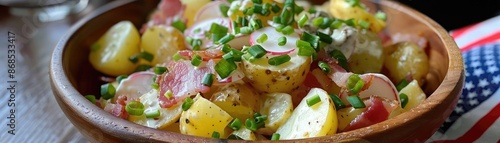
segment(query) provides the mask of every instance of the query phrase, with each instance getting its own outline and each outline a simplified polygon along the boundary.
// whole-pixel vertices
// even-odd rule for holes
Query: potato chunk
[[[148,28],[144,33],[141,38],[141,49],[146,52],[151,53],[154,57],[151,65],[161,64],[170,60],[172,60],[172,56],[178,52],[178,51],[186,49],[185,44],[184,35],[180,31],[173,27],[169,26],[163,26],[153,26]]]
[[[162,108],[159,106],[158,99],[159,94],[157,90],[153,89],[151,91],[143,95],[139,98],[141,103],[143,103],[145,107],[145,113],[150,111],[154,111],[159,110],[160,112],[160,116],[156,118],[146,118],[145,114],[138,116],[130,115],[128,119],[129,121],[145,126],[152,128],[159,129],[164,129],[178,121],[181,115],[182,111],[181,105],[179,104],[173,106],[169,108]]]
[[[423,49],[414,43],[408,42],[400,42],[386,48],[387,54],[385,59],[384,64],[389,73],[388,75],[393,82],[397,83],[404,79],[410,74],[413,78],[413,79],[417,80],[420,85],[423,85],[426,76],[429,70],[429,62],[428,57]]]
[[[182,112],[180,119],[180,130],[182,134],[192,135],[204,137],[211,137],[214,131],[219,132],[221,137],[227,137],[227,132],[225,131],[226,127],[233,119],[229,114],[213,103],[206,99],[200,96],[196,96],[194,103],[191,106],[187,111]]]
[[[218,89],[218,91],[213,94],[210,100],[216,105],[225,111],[230,115],[235,118],[239,118],[240,120],[244,121],[248,118],[252,117],[255,112],[259,111],[260,107],[259,101],[259,94],[251,87],[245,83],[241,82],[236,82],[238,83],[233,83],[227,84]]]
[[[403,93],[407,95],[408,97],[408,101],[405,107],[403,108],[402,109],[399,105],[392,113],[391,111],[390,118],[391,118],[395,116],[408,111],[417,106],[421,103],[426,99],[426,95],[420,87],[418,83],[418,81],[414,80],[407,85],[407,86],[402,89],[401,89],[400,93]]]
[[[261,96],[262,106],[260,112],[263,115],[267,115],[268,119],[265,122],[265,127],[257,130],[258,133],[266,135],[271,135],[276,132],[277,129],[281,126],[288,120],[291,115],[293,111],[293,107],[292,98],[289,94],[285,93],[273,93],[264,95]]]

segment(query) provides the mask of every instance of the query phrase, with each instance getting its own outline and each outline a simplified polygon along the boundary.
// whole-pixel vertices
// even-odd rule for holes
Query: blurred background
[[[0,53],[0,67],[7,67],[6,62],[8,40],[7,36],[9,31],[15,34],[16,54],[16,89],[15,98],[16,106],[15,135],[7,134],[10,127],[5,125],[10,121],[4,118],[9,115],[6,101],[10,99],[6,84],[7,70],[0,70],[0,110],[0,143],[23,142],[87,142],[64,115],[56,103],[49,85],[48,66],[52,52],[58,41],[73,24],[93,11],[112,0],[0,0]],[[500,0],[469,1],[445,0],[438,1],[426,0],[396,0],[419,11],[433,19],[449,31],[488,19],[500,14]]]

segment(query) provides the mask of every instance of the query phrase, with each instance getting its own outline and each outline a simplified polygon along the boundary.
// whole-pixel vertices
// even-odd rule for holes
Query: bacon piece
[[[142,33],[149,27],[157,25],[171,25],[172,22],[176,19],[182,19],[185,23],[187,20],[182,18],[183,15],[185,10],[185,5],[182,4],[180,0],[162,0],[158,5],[157,10],[151,15],[151,19],[146,23],[144,24],[140,30],[140,33]]]
[[[351,122],[343,131],[348,131],[357,129],[368,126],[387,120],[390,114],[388,113],[392,112],[397,106],[399,104],[394,101],[396,100],[385,100],[382,98],[375,96],[371,96],[370,99],[370,105],[367,110],[362,113],[352,121]]]
[[[163,108],[168,108],[174,105],[178,102],[183,101],[187,97],[194,95],[200,92],[205,93],[209,91],[210,87],[203,85],[202,82],[204,75],[208,73],[212,73],[212,70],[208,67],[195,67],[188,61],[179,61],[177,62],[171,62],[168,67],[169,71],[163,74],[159,82],[160,88],[160,94],[159,98],[160,102],[160,106]],[[166,97],[165,94],[169,89],[173,93],[173,97],[169,98]]]

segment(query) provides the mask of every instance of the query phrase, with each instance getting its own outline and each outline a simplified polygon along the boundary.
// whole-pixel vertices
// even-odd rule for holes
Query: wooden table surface
[[[99,1],[90,1],[87,7],[83,10],[72,14],[64,19],[50,22],[39,22],[35,16],[15,16],[10,13],[8,7],[0,6],[0,95],[0,143],[25,143],[38,142],[43,143],[48,142],[52,143],[59,142],[88,142],[77,130],[66,117],[57,104],[50,87],[48,71],[51,54],[58,41],[73,24],[93,10],[107,3],[110,0],[101,0]],[[9,64],[15,64],[15,69],[14,78],[10,78],[8,57],[14,55],[16,61]],[[9,53],[9,39],[14,41],[15,49],[15,53]]]

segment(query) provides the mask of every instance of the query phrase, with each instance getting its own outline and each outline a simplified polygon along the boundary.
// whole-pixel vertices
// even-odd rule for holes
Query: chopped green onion
[[[231,27],[233,30],[232,29],[232,34],[234,34],[235,35],[240,33],[240,28],[237,22],[236,21],[232,21]]]
[[[268,10],[273,6],[269,3],[264,3],[263,5],[262,3],[262,7],[264,10]]]
[[[333,94],[329,94],[330,97],[333,101],[336,108],[336,110],[342,109],[346,107],[346,106],[337,95]]]
[[[232,47],[231,49],[230,45],[226,44],[224,44],[221,49],[222,52],[227,53],[231,52],[231,51]]]
[[[342,20],[336,19],[330,24],[330,28],[334,29],[338,29],[341,25],[342,27],[342,25],[344,22]]]
[[[356,20],[352,18],[350,19],[349,19],[343,22],[346,24],[346,25],[354,27],[356,24],[354,20]]]
[[[299,56],[315,56],[313,55],[317,54],[315,50],[312,47],[309,42],[308,42],[301,40],[297,40],[296,42],[296,46],[297,46],[299,50],[298,53]]]
[[[241,120],[239,118],[235,118],[230,124],[229,126],[234,130],[239,130],[241,128],[242,124]]]
[[[266,42],[268,38],[267,34],[263,33],[265,34],[262,34],[258,37],[256,41],[258,42],[256,43],[261,43],[261,44],[265,42],[265,40]]]
[[[224,59],[225,59],[229,61],[234,61],[234,57],[232,53],[230,52],[225,54],[221,57]]]
[[[128,78],[128,75],[120,75],[116,77],[116,81],[119,83],[121,83],[122,80]]]
[[[317,17],[313,19],[312,24],[317,27],[318,27],[323,24],[324,20],[324,18],[322,17]]]
[[[314,35],[304,31],[301,37],[301,41],[302,40],[309,42],[312,47],[313,47],[316,52],[320,51],[319,50],[319,43],[320,39],[319,36]]]
[[[96,104],[96,97],[93,95],[85,95],[84,97],[88,100],[93,104]]]
[[[319,61],[318,64],[319,68],[326,74],[330,74],[332,71],[331,67],[330,66],[330,65],[322,61]]]
[[[288,54],[284,54],[282,55],[270,58],[268,61],[268,64],[275,66],[277,66],[287,62],[291,60],[291,58]]]
[[[159,87],[158,83],[153,83],[150,85],[154,88],[152,89],[159,89]]]
[[[346,71],[350,71],[349,70],[347,63],[347,60],[343,53],[339,50],[336,49],[332,50],[329,54],[331,57],[337,60],[339,65],[345,69]]]
[[[274,16],[272,20],[273,22],[274,23],[279,24],[281,21],[281,17],[277,16]]]
[[[192,65],[197,67],[198,66],[200,65],[202,61],[202,57],[197,54],[195,54],[192,58],[191,63]]]
[[[397,91],[401,91],[401,89],[402,89],[408,85],[409,83],[409,81],[405,79],[403,79],[399,82],[398,83],[396,86]]]
[[[218,34],[215,33],[211,34],[212,42],[216,44],[218,44],[219,40],[221,40],[224,36],[228,35],[226,33],[222,34]]]
[[[346,0],[346,2],[350,4],[351,7],[357,7],[355,6],[361,7],[361,5],[360,0]]]
[[[262,0],[253,0],[251,1],[255,4],[262,4]]]
[[[316,95],[310,97],[306,99],[306,102],[309,107],[310,107],[320,102],[321,102],[321,97],[320,99],[319,95],[316,94]]]
[[[227,77],[235,70],[236,70],[237,66],[233,61],[229,61],[225,59],[221,59],[215,66],[215,70],[219,76],[223,79]]]
[[[144,51],[140,53],[139,52],[140,56],[139,57],[146,60],[150,62],[154,59],[154,55],[148,52]]]
[[[171,90],[167,90],[164,94],[164,96],[168,99],[172,98],[173,96],[173,94]]]
[[[182,32],[185,32],[183,31],[187,28],[186,24],[181,20],[180,19],[173,21],[171,25],[172,26]]]
[[[137,63],[139,60],[140,54],[135,54],[129,57],[129,61],[131,61],[133,63]]]
[[[262,21],[259,19],[251,19],[249,25],[250,23],[250,27],[251,27],[255,30],[257,30],[263,27]]]
[[[145,112],[146,119],[147,118],[155,118],[159,117],[161,113],[160,110],[152,110],[154,111],[149,111]]]
[[[319,40],[328,44],[331,44],[333,42],[333,38],[331,36],[319,31],[318,30],[316,34],[319,38]]]
[[[266,115],[263,115],[255,117],[256,123],[261,123],[268,119]]]
[[[116,91],[115,87],[111,84],[110,83],[106,83],[106,84],[101,85],[100,92],[102,98],[106,100],[113,98],[116,92]]]
[[[224,34],[224,35],[228,32],[228,28],[226,27],[216,23],[212,23],[210,29],[210,33],[215,34]]]
[[[366,106],[362,100],[361,100],[359,96],[355,95],[351,95],[353,96],[348,96],[347,99],[348,101],[352,106],[353,107],[356,109],[363,108],[367,107]]]
[[[275,13],[277,13],[282,9],[275,3],[274,2],[271,6],[271,10]]]
[[[262,46],[258,45],[254,45],[250,47],[249,47],[248,51],[247,49],[248,53],[249,53],[255,58],[257,59],[262,57],[263,56],[267,53],[265,49]]]
[[[280,134],[278,133],[273,133],[271,139],[272,140],[279,140],[280,138]]]
[[[291,25],[294,21],[295,4],[294,0],[285,0],[285,3],[280,16],[281,18],[281,24],[287,25]]]
[[[404,108],[405,108],[405,107],[407,104],[409,100],[409,97],[404,93],[400,93],[399,96],[401,104],[401,107]]]
[[[349,76],[347,80],[347,87],[350,93],[352,94],[356,94],[360,92],[364,85],[364,81],[362,80],[358,74],[353,74]]]
[[[219,7],[220,12],[221,12],[224,17],[228,17],[227,13],[230,7],[224,4],[220,4]]]
[[[155,74],[158,74],[159,75],[164,73],[168,71],[169,70],[165,67],[160,66],[156,66],[154,69]]]
[[[298,24],[299,27],[303,27],[305,25],[309,18],[307,14],[303,14],[305,15],[301,15],[303,16],[299,19]]]
[[[294,28],[292,26],[288,25],[289,26],[285,26],[281,31],[284,35],[288,35],[294,33]]]
[[[333,21],[333,19],[325,17],[322,24],[319,26],[321,29],[325,29],[329,27],[330,27],[330,25]]]
[[[192,98],[188,97],[186,97],[182,105],[181,104],[183,111],[187,111],[191,106],[194,102],[194,100]]]
[[[135,72],[143,71],[150,70],[148,69],[152,68],[152,66],[144,64],[140,64],[142,65],[138,65],[135,70]]]
[[[177,52],[177,53],[173,55],[174,62],[175,61],[177,61],[184,58]]]
[[[370,23],[369,23],[366,21],[362,19],[360,19],[358,20],[358,24],[361,28],[366,29],[368,29],[370,27]]]
[[[254,7],[249,7],[247,8],[242,11],[245,15],[253,15],[254,13]]]
[[[237,62],[241,61],[241,58],[244,53],[236,49],[231,49],[231,52],[230,53],[233,57],[233,61]]]
[[[143,114],[144,112],[145,107],[144,106],[141,102],[135,101],[131,101],[127,103],[125,109],[128,114],[133,115],[139,116]]]
[[[216,44],[226,44],[235,38],[236,37],[232,34],[226,34],[226,35],[217,41]]]
[[[387,17],[386,13],[382,12],[383,11],[379,11],[375,13],[375,17],[378,19],[383,20],[381,21],[386,21]]]
[[[152,78],[152,81],[155,82],[156,82],[157,76],[155,74]]]
[[[243,58],[248,61],[251,62],[255,61],[255,59],[250,53],[246,53],[242,55]]]
[[[312,14],[317,12],[318,11],[314,8],[316,7],[310,7],[307,12]]]
[[[216,131],[215,130],[212,134],[212,138],[220,139],[218,138],[220,138],[220,133]]]
[[[255,30],[253,28],[245,26],[246,27],[240,27],[240,33],[245,34],[249,34],[253,32]]]
[[[206,73],[203,78],[202,84],[210,87],[213,83],[214,78],[214,74],[210,73]]]
[[[275,26],[275,30],[278,32],[282,32],[282,30],[283,30],[285,26],[281,24],[279,24]]]
[[[304,11],[304,8],[303,7],[296,4],[295,3],[294,9],[294,13],[297,14],[302,13],[300,12]]]
[[[285,36],[281,36],[283,37],[278,38],[278,44],[279,46],[283,46],[286,45],[287,41],[287,38]]]
[[[242,18],[240,22],[241,26],[248,26],[249,22],[249,20],[245,18]]]
[[[247,129],[251,130],[252,131],[258,130],[257,129],[257,125],[255,121],[249,118],[247,119],[246,120],[245,125]]]

